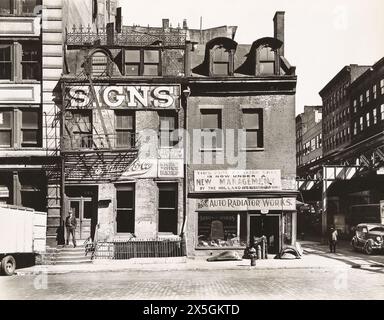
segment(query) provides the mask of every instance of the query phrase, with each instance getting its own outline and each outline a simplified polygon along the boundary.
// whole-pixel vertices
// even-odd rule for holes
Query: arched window
[[[230,71],[229,64],[230,66],[230,59],[228,50],[227,50],[221,45],[217,46],[215,46],[212,50],[212,74],[215,75],[229,75]]]
[[[108,58],[106,54],[100,51],[97,51],[92,55],[91,60],[91,71],[92,75],[96,77],[107,76],[109,75],[109,67]]]
[[[263,46],[259,48],[259,71],[261,75],[271,75],[275,74],[275,52],[271,47],[267,46]]]

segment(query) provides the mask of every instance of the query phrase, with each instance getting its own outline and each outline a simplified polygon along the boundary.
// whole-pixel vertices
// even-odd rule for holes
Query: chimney
[[[284,20],[285,12],[283,11],[277,11],[273,19],[274,25],[274,37],[283,42],[283,44],[279,51],[281,56],[284,56]]]
[[[183,29],[188,29],[187,23],[187,19],[184,19],[183,22]]]
[[[169,19],[162,19],[162,25],[163,29],[168,29],[169,27]]]

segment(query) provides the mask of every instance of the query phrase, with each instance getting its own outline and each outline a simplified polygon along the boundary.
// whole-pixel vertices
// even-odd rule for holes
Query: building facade
[[[296,118],[296,134],[297,168],[297,173],[300,177],[305,172],[301,172],[302,167],[310,163],[322,159],[322,106],[304,106],[304,112],[300,114]]]
[[[274,18],[275,33],[273,38],[267,37],[257,40],[250,45],[241,45],[229,38],[215,38],[205,44],[196,45],[192,54],[188,83],[191,93],[187,101],[187,125],[189,136],[200,143],[190,145],[187,173],[187,246],[189,254],[200,255],[211,254],[214,250],[237,249],[243,250],[254,237],[267,236],[269,253],[277,253],[283,244],[295,242],[296,227],[295,144],[295,95],[296,81],[295,68],[290,66],[284,55],[284,12],[277,12]]]

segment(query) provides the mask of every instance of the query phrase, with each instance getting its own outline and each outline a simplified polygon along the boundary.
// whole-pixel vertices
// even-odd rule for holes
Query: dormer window
[[[260,74],[263,75],[271,75],[275,74],[275,51],[273,51],[271,47],[266,46],[261,48],[260,49],[259,54]]]
[[[234,68],[230,68],[232,58],[232,54],[221,45],[217,46],[215,46],[211,51],[212,62],[212,66],[211,71],[212,75],[222,76],[226,76],[231,75],[231,69],[234,70],[232,69]]]

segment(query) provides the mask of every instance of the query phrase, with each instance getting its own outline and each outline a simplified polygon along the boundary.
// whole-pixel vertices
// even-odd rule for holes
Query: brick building
[[[190,65],[187,70],[188,84],[191,93],[187,101],[187,127],[190,136],[201,143],[191,145],[190,155],[187,172],[187,245],[189,254],[204,255],[216,250],[232,248],[242,250],[252,237],[267,236],[268,240],[269,252],[277,252],[284,243],[295,243],[296,214],[295,155],[295,95],[296,81],[295,68],[290,66],[284,55],[284,12],[277,12],[274,18],[274,37],[261,38],[248,45],[240,45],[232,38],[215,38],[204,44],[198,44],[193,47]],[[236,143],[232,144],[230,133],[234,134]]]

